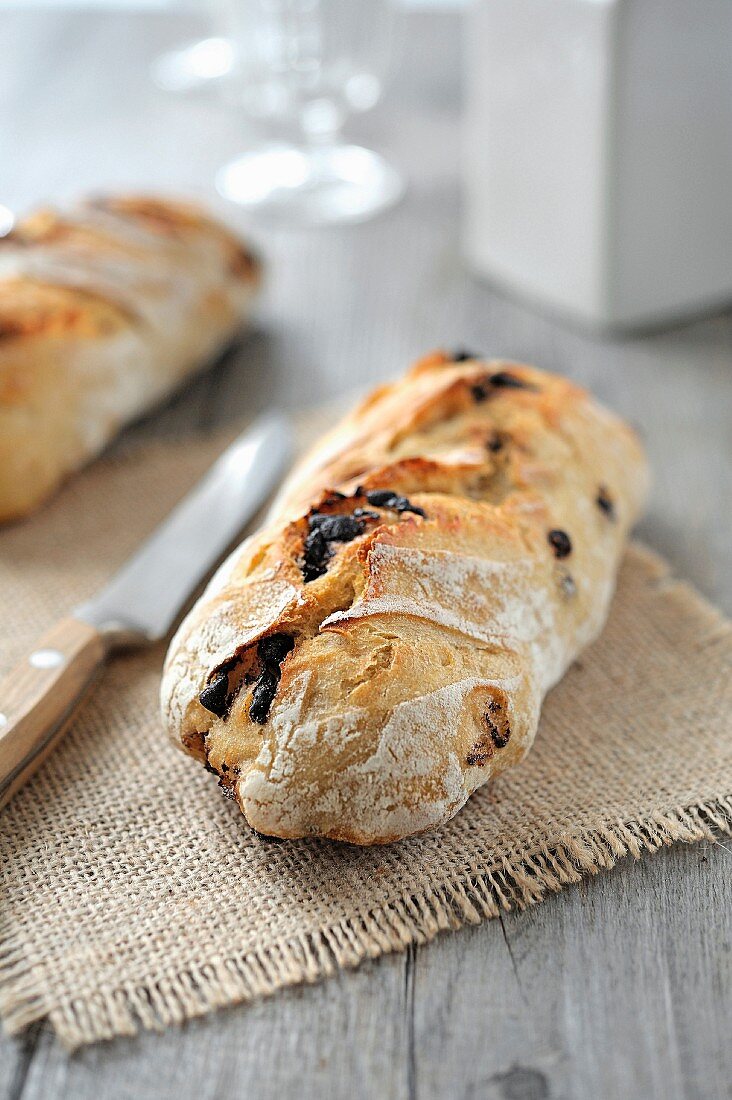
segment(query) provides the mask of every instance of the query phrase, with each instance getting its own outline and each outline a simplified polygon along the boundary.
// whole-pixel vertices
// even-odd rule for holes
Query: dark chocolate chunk
[[[409,512],[425,517],[427,515],[422,508],[411,504],[411,503],[406,497],[400,496],[391,490],[385,489],[378,489],[374,490],[368,490],[365,495],[368,502],[377,507],[382,507],[394,510],[400,513]]]
[[[376,489],[367,491],[365,495],[368,502],[378,507],[390,507],[397,499],[397,495],[394,491],[387,489]]]
[[[304,541],[302,562],[301,566],[305,583],[323,575],[333,554],[331,544],[349,542],[364,533],[366,522],[380,520],[379,514],[358,507],[352,514],[314,512],[308,518],[309,532]],[[390,490],[375,490],[366,492],[365,496],[369,503],[403,512],[408,511],[424,516],[424,511]],[[363,495],[360,486],[353,496]]]
[[[498,453],[503,448],[504,442],[498,432],[494,432],[489,438],[486,443],[486,446],[489,451],[493,453]]]
[[[365,522],[364,515],[356,516],[345,514],[329,514],[316,512],[308,517],[309,532],[305,539],[302,567],[304,581],[309,582],[324,574],[333,552],[329,544],[333,542],[349,542],[364,532]]]
[[[600,486],[596,499],[596,503],[603,513],[609,518],[614,520],[616,517],[616,511],[614,502],[605,486]]]
[[[508,722],[503,713],[501,705],[497,699],[491,698],[488,703],[484,718],[492,741],[496,748],[503,748],[508,742],[510,738],[510,727]]]
[[[266,724],[270,708],[278,687],[280,676],[277,666],[267,665],[262,672],[253,689],[252,698],[249,709],[249,716],[251,720],[259,724]]]
[[[489,760],[491,755],[483,741],[477,741],[474,745],[466,757],[466,764],[469,766],[484,766]]]
[[[421,516],[422,518],[426,518],[426,512],[421,507],[414,505],[406,498],[399,496],[393,506],[398,513],[409,512]]]
[[[225,717],[228,710],[229,703],[228,672],[222,672],[199,694],[199,701],[204,708],[218,717]]]
[[[302,568],[303,576],[306,583],[312,581],[326,572],[327,564],[332,554],[321,532],[316,528],[305,537]]]
[[[476,402],[482,402],[488,399],[496,389],[505,388],[521,389],[536,391],[537,387],[515,375],[506,371],[501,371],[473,383],[470,388],[472,396]]]
[[[458,349],[452,353],[451,357],[453,362],[462,362],[474,360],[478,360],[482,357],[478,353],[474,353],[466,349]]]
[[[500,703],[497,699],[491,698],[487,703],[483,719],[487,727],[492,744],[497,749],[503,749],[510,741],[511,730]],[[493,754],[489,745],[483,740],[479,740],[472,747],[466,758],[466,764],[470,766],[481,766],[487,763]]]
[[[515,375],[509,372],[501,371],[490,376],[490,384],[495,387],[506,388],[525,389],[535,391],[537,387]]]
[[[560,529],[554,529],[548,532],[547,539],[553,550],[555,555],[558,559],[562,559],[570,555],[572,548],[572,544],[569,535],[564,531]]]
[[[487,713],[485,719],[491,739],[496,748],[503,748],[509,743],[510,737],[510,727],[507,721],[501,729]]]
[[[363,522],[351,515],[346,514],[324,515],[316,512],[309,520],[311,531],[317,531],[326,542],[350,542],[364,531],[364,526]]]
[[[249,717],[260,725],[265,723],[281,677],[281,663],[294,646],[294,637],[284,633],[275,633],[259,640],[257,648],[258,655],[265,665],[253,689],[249,712]]]
[[[284,633],[276,633],[260,639],[258,646],[258,654],[261,659],[266,662],[271,662],[279,665],[283,661],[285,656],[294,648],[294,640],[292,636]]]
[[[414,505],[406,498],[402,496],[398,496],[391,507],[399,513],[407,512],[421,516],[422,518],[426,518],[426,513],[421,507]]]
[[[476,383],[471,386],[471,393],[474,400],[479,403],[486,400],[490,394],[491,390],[489,382],[485,381]]]

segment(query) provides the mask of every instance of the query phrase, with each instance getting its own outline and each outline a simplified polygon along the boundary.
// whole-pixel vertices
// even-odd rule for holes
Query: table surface
[[[228,1096],[496,1100],[615,1100],[665,1100],[732,1097],[732,1050],[728,1038],[732,983],[732,843],[677,848],[618,867],[537,906],[338,975],[319,986],[290,990],[159,1035],[148,1033],[66,1055],[43,1025],[17,1040],[0,1039],[0,1100],[60,1097],[201,1100]],[[408,14],[402,56],[385,102],[348,132],[389,152],[410,176],[410,194],[397,209],[366,225],[337,230],[279,231],[251,228],[270,262],[270,278],[255,329],[236,354],[134,432],[170,436],[236,419],[274,401],[290,408],[341,394],[403,370],[413,357],[434,346],[465,346],[567,372],[642,427],[655,472],[655,490],[640,535],[712,599],[732,612],[732,314],[717,315],[671,331],[616,340],[591,338],[506,297],[469,276],[459,253],[459,33],[455,14]],[[211,181],[216,168],[252,140],[238,112],[205,98],[179,100],[155,91],[146,73],[155,53],[199,31],[195,19],[167,14],[25,10],[1,14],[0,125],[1,201],[15,209],[92,188],[141,187],[196,194],[215,204]]]

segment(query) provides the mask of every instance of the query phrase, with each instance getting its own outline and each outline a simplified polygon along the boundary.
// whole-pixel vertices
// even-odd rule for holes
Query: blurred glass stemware
[[[363,220],[397,201],[405,188],[400,174],[375,151],[341,142],[340,131],[349,114],[373,107],[380,97],[392,53],[395,13],[389,0],[218,0],[235,53],[227,85],[227,98],[234,97],[248,117],[267,130],[270,140],[220,169],[216,180],[219,193],[240,206],[273,215],[282,220],[304,224],[320,224]]]
[[[231,74],[234,66],[234,45],[230,39],[220,36],[213,36],[190,42],[158,56],[153,62],[151,68],[152,77],[159,87],[168,92],[183,93],[214,89],[225,78]]]
[[[221,34],[190,44],[157,59],[152,70],[155,80],[164,89],[178,92],[214,89],[231,105],[237,106],[268,138],[220,169],[215,180],[223,197],[243,207],[288,222],[307,225],[361,221],[394,204],[405,190],[402,175],[377,152],[341,141],[341,128],[350,114],[371,109],[380,97],[391,60],[396,18],[392,0],[211,0],[210,9]]]

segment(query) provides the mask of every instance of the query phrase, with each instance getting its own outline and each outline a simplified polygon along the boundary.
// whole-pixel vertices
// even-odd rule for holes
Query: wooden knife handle
[[[107,646],[103,637],[95,628],[73,617],[69,617],[52,628],[0,684],[0,809],[36,770],[66,730],[76,704],[106,656]]]

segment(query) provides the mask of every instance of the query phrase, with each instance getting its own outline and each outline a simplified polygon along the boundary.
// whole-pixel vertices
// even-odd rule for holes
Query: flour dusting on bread
[[[605,621],[627,533],[642,505],[648,482],[644,456],[633,431],[567,380],[516,363],[465,361],[436,352],[419,363],[402,381],[379,389],[307,456],[283,488],[261,531],[230,558],[176,635],[168,655],[162,692],[164,718],[173,739],[208,765],[258,831],[282,837],[317,836],[363,844],[388,843],[438,826],[455,814],[478,787],[525,757],[537,730],[542,699]]]

